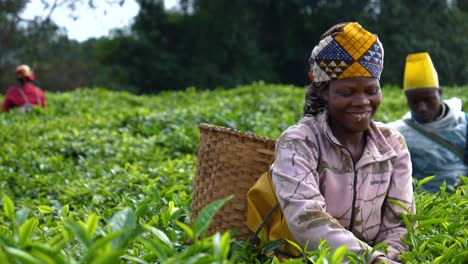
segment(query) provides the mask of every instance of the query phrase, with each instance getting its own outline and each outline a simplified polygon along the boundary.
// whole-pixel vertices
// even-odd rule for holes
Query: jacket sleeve
[[[320,191],[319,186],[319,176],[316,170],[318,153],[317,149],[317,141],[312,131],[303,128],[303,132],[295,127],[291,127],[277,140],[275,161],[272,168],[272,180],[275,187],[276,194],[284,213],[289,228],[294,237],[303,247],[307,244],[309,250],[315,250],[321,240],[327,240],[327,245],[334,249],[346,244],[348,250],[362,256],[367,263],[371,263],[378,256],[382,254],[378,252],[370,255],[370,246],[356,238],[352,233],[341,226],[339,222],[327,213],[325,200]]]
[[[380,231],[374,243],[386,242],[388,246],[387,249],[387,257],[394,260],[399,260],[399,256],[397,255],[408,249],[407,247],[400,239],[407,235],[407,230],[400,215],[406,213],[406,210],[396,205],[389,202],[390,199],[398,201],[408,208],[410,212],[415,213],[415,208],[413,196],[412,175],[412,168],[410,155],[403,136],[397,131],[392,129],[392,136],[388,139],[390,144],[394,149],[398,156],[393,160],[393,173],[391,178],[391,182],[386,199],[383,205],[383,217],[380,228]]]

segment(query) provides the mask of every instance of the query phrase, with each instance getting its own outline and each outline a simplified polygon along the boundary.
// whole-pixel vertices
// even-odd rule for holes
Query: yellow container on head
[[[404,76],[403,90],[407,90],[421,88],[439,88],[438,74],[437,73],[428,52],[409,54],[406,59],[406,63],[405,67]]]

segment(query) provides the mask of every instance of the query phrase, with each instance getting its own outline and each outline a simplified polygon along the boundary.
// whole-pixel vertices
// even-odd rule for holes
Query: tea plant
[[[273,245],[267,243],[258,248],[228,232],[207,235],[206,231],[212,216],[227,200],[216,201],[205,209],[197,219],[190,219],[191,194],[199,140],[198,124],[202,122],[235,128],[276,139],[281,132],[300,118],[306,88],[258,83],[227,90],[221,89],[206,91],[190,88],[182,92],[166,92],[151,96],[137,96],[124,92],[112,92],[101,88],[81,89],[65,93],[47,93],[48,107],[45,111],[38,109],[26,116],[13,112],[0,115],[0,189],[2,210],[0,210],[0,263],[275,263],[280,262],[276,257],[262,255],[263,250]],[[466,183],[453,193],[428,194],[420,190],[416,193],[417,214],[406,218],[409,234],[405,240],[410,250],[401,256],[406,263],[459,263],[467,258],[467,210]],[[382,87],[383,102],[374,119],[385,122],[400,118],[407,110],[404,95],[397,87]],[[340,263],[345,257],[355,263],[361,263],[343,248],[332,252],[324,241],[316,251],[303,251],[303,258],[280,261],[290,263]],[[467,87],[448,87],[443,97],[459,96],[468,110],[468,95],[464,92]]]

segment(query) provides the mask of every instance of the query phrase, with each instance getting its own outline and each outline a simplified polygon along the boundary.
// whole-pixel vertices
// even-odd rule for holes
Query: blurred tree
[[[380,12],[373,26],[383,42],[385,50],[385,69],[383,73],[383,82],[401,85],[403,80],[403,72],[406,54],[425,51],[429,52],[437,70],[441,84],[466,84],[468,80],[468,70],[465,62],[462,58],[468,58],[468,39],[466,33],[468,29],[468,16],[455,7],[450,7],[446,1],[432,0],[416,0],[410,1],[395,0],[391,1],[380,1]]]
[[[259,51],[254,30],[250,31],[246,21],[236,21],[232,15],[227,17],[228,21],[221,23],[213,19],[209,10],[205,11],[198,10],[193,13],[173,12],[164,11],[163,1],[139,0],[140,10],[132,27],[131,36],[121,35],[113,40],[102,44],[99,60],[106,65],[112,67],[117,71],[123,70],[128,73],[129,86],[138,87],[141,92],[154,92],[171,89],[183,89],[192,85],[207,88],[212,88],[219,85],[228,86],[254,81],[260,79],[267,79],[272,72],[267,57]]]
[[[264,0],[254,0],[250,2],[252,12],[255,14],[250,24],[258,24],[258,35],[261,48],[269,55],[274,63],[274,69],[278,76],[281,82],[297,84],[304,84],[308,83],[307,72],[309,68],[308,59],[313,48],[319,41],[321,35],[329,28],[338,23],[346,21],[356,21],[365,22],[366,8],[370,1],[358,0],[343,1],[339,0],[317,1],[296,0],[286,1]]]
[[[171,35],[171,24],[168,18],[168,14],[164,10],[163,1],[139,0],[140,10],[132,27],[132,34],[128,35],[123,32],[118,32],[113,39],[109,39],[96,42],[96,57],[99,62],[110,68],[113,73],[111,75],[116,76],[122,73],[118,78],[128,86],[140,92],[155,92],[159,90],[164,90],[173,89],[182,83],[180,82],[182,66],[177,63],[177,56],[171,52],[173,41],[170,37]]]
[[[468,0],[456,0],[456,6],[461,10],[465,12],[468,12]]]
[[[14,68],[20,64],[29,64],[37,74],[37,84],[47,90],[65,90],[87,85],[102,83],[98,80],[103,80],[102,76],[109,76],[108,71],[97,64],[93,56],[93,50],[89,49],[89,45],[79,43],[68,39],[64,30],[58,27],[49,17],[59,5],[69,7],[71,15],[76,16],[75,9],[81,5],[95,6],[98,0],[83,1],[67,0],[45,1],[41,0],[44,6],[44,15],[33,19],[25,19],[20,15],[30,0],[1,0],[0,5],[0,58],[0,91],[4,92],[9,86],[15,84],[14,75]],[[122,0],[105,0],[108,5],[123,4]]]
[[[274,66],[268,54],[260,48],[258,38],[258,28],[256,24],[251,22],[254,20],[256,10],[253,10],[250,6],[250,2],[240,1],[194,1],[194,12],[192,16],[186,18],[190,25],[197,25],[200,30],[191,30],[190,39],[186,39],[189,44],[193,39],[195,43],[193,47],[192,55],[188,58],[192,66],[198,68],[204,74],[209,77],[198,81],[210,87],[218,86],[220,83],[227,87],[231,87],[241,83],[248,83],[257,80],[278,81],[275,73],[273,69]],[[202,66],[207,57],[209,61],[209,65],[205,68]]]
[[[125,3],[125,0],[104,0],[106,1],[98,0],[41,0],[40,1],[43,7],[43,14],[40,18],[45,21],[50,20],[52,15],[58,8],[63,7],[67,8],[71,12],[69,14],[72,18],[77,19],[80,15],[75,11],[82,7],[87,6],[91,8],[96,8],[97,4],[101,4],[105,3],[107,6],[111,7],[117,4],[121,6]]]
[[[303,85],[307,84],[308,57],[324,31],[335,24],[345,21],[357,21],[369,30],[378,34],[385,47],[385,68],[382,78],[383,83],[401,84],[405,57],[410,52],[429,51],[438,70],[442,84],[466,84],[468,80],[468,68],[463,58],[468,58],[468,28],[467,1],[448,2],[437,0],[414,0],[410,2],[402,0],[324,0],[318,1],[296,0],[241,0],[221,1],[199,0],[179,0],[179,10],[165,10],[163,0],[137,0],[140,10],[130,30],[117,30],[112,36],[79,43],[68,39],[63,31],[48,18],[60,5],[69,7],[72,13],[80,5],[94,6],[98,0],[57,0],[44,7],[47,11],[44,16],[29,20],[22,19],[19,15],[29,1],[0,1],[0,85],[3,90],[12,82],[13,67],[20,63],[30,64],[38,74],[38,82],[44,89],[63,90],[83,86],[96,85],[114,89],[124,89],[142,93],[150,93],[166,90],[182,89],[193,85],[201,88],[230,87],[258,80]],[[109,4],[122,4],[123,0],[108,0]]]
[[[314,46],[319,40],[322,33],[335,24],[345,21],[363,21],[367,16],[368,7],[372,1],[354,0],[344,1],[338,0],[318,1],[296,0],[252,0],[247,2],[240,0],[222,1],[194,0],[195,15],[206,16],[229,32],[233,32],[243,35],[247,35],[249,40],[255,43],[258,51],[252,51],[266,59],[262,59],[271,65],[267,68],[270,72],[267,81],[276,81],[301,85],[307,83],[308,57]]]
[[[86,50],[85,45],[73,40],[67,38],[66,33],[50,21],[38,21],[29,25],[23,32],[21,39],[17,47],[17,58],[24,63],[29,64],[36,73],[36,83],[45,90],[60,91],[74,89],[78,87],[89,85],[92,81],[93,74],[98,66],[93,64],[94,60],[91,56],[91,50]]]
[[[4,90],[7,85],[11,82],[11,77],[9,74],[13,75],[14,71],[14,66],[16,62],[15,58],[17,50],[16,45],[17,41],[21,34],[19,25],[22,20],[19,16],[19,14],[24,8],[27,2],[26,0],[2,0],[0,3],[0,74],[0,89]]]

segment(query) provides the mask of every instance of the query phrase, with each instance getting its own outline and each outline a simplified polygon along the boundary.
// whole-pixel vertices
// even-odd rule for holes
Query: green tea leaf
[[[338,247],[333,253],[332,258],[332,259],[331,263],[336,264],[337,264],[341,263],[346,254],[347,250],[347,246],[345,245]]]
[[[209,204],[204,208],[200,211],[194,222],[193,227],[194,232],[195,234],[195,238],[197,238],[204,233],[205,233],[210,225],[213,218],[219,209],[230,200],[235,196],[232,195],[226,198],[217,200]]]
[[[153,234],[162,242],[169,248],[171,249],[173,248],[173,244],[172,242],[164,232],[157,228],[151,227],[152,226],[147,226],[147,227],[151,232]]]
[[[89,247],[83,260],[84,263],[88,263],[95,258],[99,251],[103,249],[110,250],[116,249],[112,246],[112,241],[118,238],[124,234],[123,230],[118,232],[110,233],[105,236],[98,239]]]
[[[120,250],[107,250],[100,254],[91,262],[89,263],[96,264],[113,264],[118,263],[119,258],[122,253]]]
[[[8,256],[7,256],[1,246],[0,249],[0,263],[8,264],[12,263],[8,260]]]
[[[386,254],[387,252],[387,248],[388,246],[386,242],[382,242],[372,247],[371,254],[379,250],[382,250],[380,251]]]
[[[288,239],[285,239],[287,242],[288,243],[298,250],[298,251],[302,253],[303,251],[303,249],[296,243],[295,242]],[[325,243],[326,245],[326,242]]]
[[[185,233],[186,234],[187,234],[190,239],[193,240],[194,238],[194,233],[192,229],[187,225],[181,222],[177,221],[176,220],[176,225],[180,227]]]
[[[429,182],[436,176],[430,176],[426,177],[419,181],[417,185],[417,188],[422,188],[422,186],[428,182]]]
[[[28,218],[30,210],[31,209],[26,208],[22,208],[22,209],[16,211],[16,219],[17,225],[19,225],[21,226]]]
[[[220,255],[222,260],[224,260],[228,259],[228,257],[231,247],[231,237],[230,232],[225,232],[222,236],[220,246],[221,246]]]
[[[135,214],[137,218],[139,218],[146,214],[146,213],[149,209],[148,205],[144,204],[145,205],[140,206],[135,210]]]
[[[404,204],[397,200],[393,199],[388,199],[388,202],[392,204],[396,205],[401,208],[405,210],[408,215],[411,215],[411,212]]]
[[[89,215],[87,220],[86,223],[86,234],[88,238],[88,239],[92,239],[93,236],[96,231],[98,225],[99,219],[99,218],[94,212]]]
[[[63,218],[67,218],[69,213],[69,205],[67,204],[63,206],[61,211],[61,215]]]
[[[217,232],[212,236],[213,244],[213,249],[214,255],[219,262],[221,262],[222,259],[221,254],[221,236],[219,232]]]
[[[433,218],[435,219],[431,219],[423,220],[418,222],[418,228],[421,228],[427,225],[435,225],[448,222],[446,221],[448,220],[441,218]]]
[[[4,212],[7,217],[13,222],[15,222],[14,204],[12,199],[9,196],[5,195],[4,195],[3,200]]]
[[[10,259],[12,257],[21,260],[22,263],[35,264],[41,263],[40,261],[27,252],[20,249],[9,247],[4,247],[5,251],[9,256]]]
[[[19,243],[23,248],[30,239],[30,237],[34,229],[38,226],[39,222],[39,220],[35,218],[30,218],[20,226],[19,231]]]
[[[126,208],[118,212],[111,218],[110,223],[109,223],[112,228],[112,231],[115,232],[125,229],[131,230],[135,228],[136,226],[136,217],[132,210],[128,208]]]
[[[205,264],[213,263],[213,259],[212,258],[209,254],[203,253],[199,253],[182,260],[176,261],[173,263],[178,263],[195,264]]]
[[[150,252],[156,254],[158,258],[161,262],[163,262],[168,259],[169,255],[171,251],[166,245],[159,240],[153,240],[143,237],[139,237],[138,240],[146,246]]]
[[[41,260],[45,263],[49,264],[67,264],[71,262],[73,261],[69,258],[66,262],[65,259],[62,254],[59,253],[56,249],[49,245],[35,243],[30,245],[30,254],[34,257]]]
[[[37,206],[37,208],[41,213],[46,214],[50,214],[55,212],[56,211],[52,208],[48,206],[44,205],[39,205],[41,206]]]
[[[77,222],[65,221],[64,223],[67,228],[71,230],[74,237],[78,239],[82,244],[83,245],[87,248],[90,246],[91,246],[91,241],[89,240],[85,229],[78,223]]]

